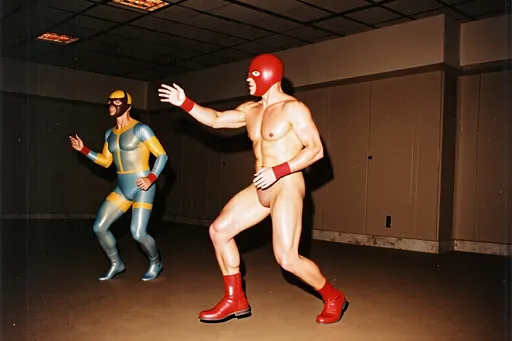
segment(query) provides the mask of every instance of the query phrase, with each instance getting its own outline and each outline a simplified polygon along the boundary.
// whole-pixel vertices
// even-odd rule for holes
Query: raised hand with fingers
[[[186,96],[184,90],[176,84],[174,82],[172,86],[165,84],[161,84],[161,88],[158,89],[159,94],[161,102],[167,102],[172,104],[176,106],[181,106],[185,100]]]
[[[171,86],[165,84],[161,84],[161,88],[158,89],[159,95],[161,97],[160,102],[167,102],[173,105],[180,107],[184,110],[188,112],[193,108],[195,103],[187,97],[183,89],[175,83]]]
[[[69,137],[71,144],[72,148],[73,148],[78,151],[81,151],[84,146],[83,142],[77,134],[76,133],[75,137],[69,136]]]

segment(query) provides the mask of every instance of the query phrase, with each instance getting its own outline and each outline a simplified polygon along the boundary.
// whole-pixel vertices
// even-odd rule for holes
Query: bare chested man
[[[180,107],[201,123],[212,128],[237,128],[246,126],[249,137],[252,141],[256,162],[253,183],[234,196],[226,205],[210,227],[209,231],[215,250],[218,263],[223,274],[225,294],[223,298],[211,309],[200,312],[199,317],[201,321],[224,321],[233,316],[241,317],[250,313],[250,306],[242,288],[242,280],[240,270],[240,254],[233,238],[240,232],[257,224],[271,214],[273,229],[273,248],[276,259],[282,268],[292,273],[319,292],[325,304],[321,313],[317,316],[316,321],[324,324],[338,322],[346,305],[345,294],[334,288],[322,274],[315,263],[299,254],[298,250],[302,226],[302,214],[305,185],[302,170],[323,157],[323,149],[319,133],[307,106],[295,98],[284,93],[281,87],[281,82],[284,70],[282,61],[274,55],[264,54],[254,58],[250,64],[247,80],[251,96],[262,96],[260,101],[250,101],[242,104],[234,110],[220,112],[198,105],[186,96],[184,90],[177,85],[170,86],[163,84],[159,91],[162,102],[167,102]]]

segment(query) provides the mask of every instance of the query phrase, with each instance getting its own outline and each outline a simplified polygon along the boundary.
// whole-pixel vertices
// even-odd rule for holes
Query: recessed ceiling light
[[[37,37],[37,40],[39,40],[51,42],[65,45],[70,44],[78,40],[79,40],[79,38],[67,35],[55,33],[53,32],[47,32]]]
[[[146,11],[153,11],[169,5],[169,3],[165,1],[161,0],[113,0],[113,2],[118,4],[135,8]]]

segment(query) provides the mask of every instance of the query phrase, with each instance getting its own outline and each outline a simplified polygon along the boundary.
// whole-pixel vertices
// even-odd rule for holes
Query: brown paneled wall
[[[115,179],[115,172],[112,168],[107,170],[91,162],[82,155],[72,149],[68,138],[69,134],[78,134],[87,146],[96,151],[102,151],[105,130],[114,123],[108,116],[107,106],[94,104],[3,92],[0,92],[1,100],[2,131],[1,135],[2,161],[2,204],[0,209],[2,214],[94,214],[103,200],[113,188]],[[140,115],[140,111],[134,111],[135,116]]]
[[[487,200],[483,191],[481,197],[466,194],[469,187],[460,184],[460,180],[468,177],[466,173],[471,167],[463,166],[459,160],[474,141],[464,137],[457,128],[457,113],[476,108],[470,103],[479,97],[464,88],[465,77],[459,80],[452,74],[440,71],[298,92],[293,94],[309,106],[319,127],[326,150],[326,156],[317,170],[309,169],[314,207],[314,228],[341,232],[433,240],[451,240],[453,233],[454,211],[456,216],[455,238],[505,242],[502,225],[484,223],[482,213],[476,214],[489,234],[497,234],[497,238],[476,239],[473,235],[462,236],[457,218],[461,211],[461,204],[472,207],[480,200]],[[232,195],[250,183],[254,159],[244,130],[231,131],[212,131],[189,119],[179,110],[157,111],[150,118],[159,127],[168,127],[167,132],[159,134],[167,146],[175,145],[171,159],[180,175],[171,191],[172,200],[167,203],[167,212],[180,216],[213,219]],[[483,86],[497,98],[476,105],[481,115],[489,115],[500,102],[504,106],[505,92],[496,90],[505,86],[497,80],[503,80],[505,73],[499,72],[480,76],[472,76],[466,79],[496,79],[493,84],[490,80]],[[489,188],[483,181],[495,177],[506,179],[498,172],[490,173],[496,166],[479,166],[489,168],[486,177],[480,176],[482,187]],[[216,109],[234,108],[239,102],[223,104]],[[497,159],[506,157],[502,148]],[[493,212],[495,206],[483,205]],[[506,212],[502,209],[497,214],[503,217]],[[473,157],[473,170],[478,166]],[[464,196],[465,201],[453,200]]]
[[[454,228],[454,238],[464,240],[494,242],[510,242],[510,231],[512,210],[510,193],[512,192],[510,176],[512,121],[510,117],[511,100],[510,95],[510,84],[512,84],[512,72],[508,71],[462,77],[459,79],[457,143]]]
[[[143,115],[144,121],[151,125],[169,154],[169,181],[165,180],[165,185],[161,186],[168,196],[165,205],[167,214],[190,218],[213,219],[220,211],[229,198],[248,184],[253,173],[253,167],[254,161],[251,152],[252,148],[244,128],[232,131],[215,131],[205,127],[191,119],[179,109],[170,108],[169,110]],[[233,102],[214,106],[218,110],[228,109],[237,106],[238,102]]]
[[[506,223],[510,223],[510,182],[507,177],[510,158],[510,119],[506,115],[510,102],[506,90],[506,79],[510,83],[510,72],[500,72],[457,78],[443,71],[425,73],[296,92],[295,95],[309,106],[319,127],[326,151],[326,158],[305,172],[314,205],[314,229],[428,240],[449,240],[453,236],[458,239],[495,242],[507,242]],[[6,93],[2,93],[2,193],[2,214],[22,213],[93,214],[114,185],[114,169],[104,170],[71,149],[67,135],[77,132],[89,147],[99,151],[103,143],[103,132],[113,123],[106,115],[106,106]],[[137,115],[153,128],[169,155],[169,164],[158,182],[159,192],[155,205],[163,205],[166,214],[191,218],[214,219],[228,199],[251,182],[254,162],[250,142],[244,129],[213,131],[192,120],[180,110],[170,109]],[[215,106],[219,110],[236,107],[238,101]]]

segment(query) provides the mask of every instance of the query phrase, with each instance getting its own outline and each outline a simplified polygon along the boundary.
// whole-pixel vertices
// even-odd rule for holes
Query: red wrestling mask
[[[109,99],[108,103],[109,107],[115,108],[115,113],[110,115],[116,118],[121,116],[127,112],[131,107],[132,103],[132,99],[129,93],[128,93],[123,90],[116,90],[109,95]]]
[[[262,96],[275,84],[281,81],[284,73],[284,69],[283,62],[277,56],[270,54],[262,54],[255,57],[251,62],[249,68],[249,73],[248,78],[252,78],[255,82],[256,88],[254,96]]]

